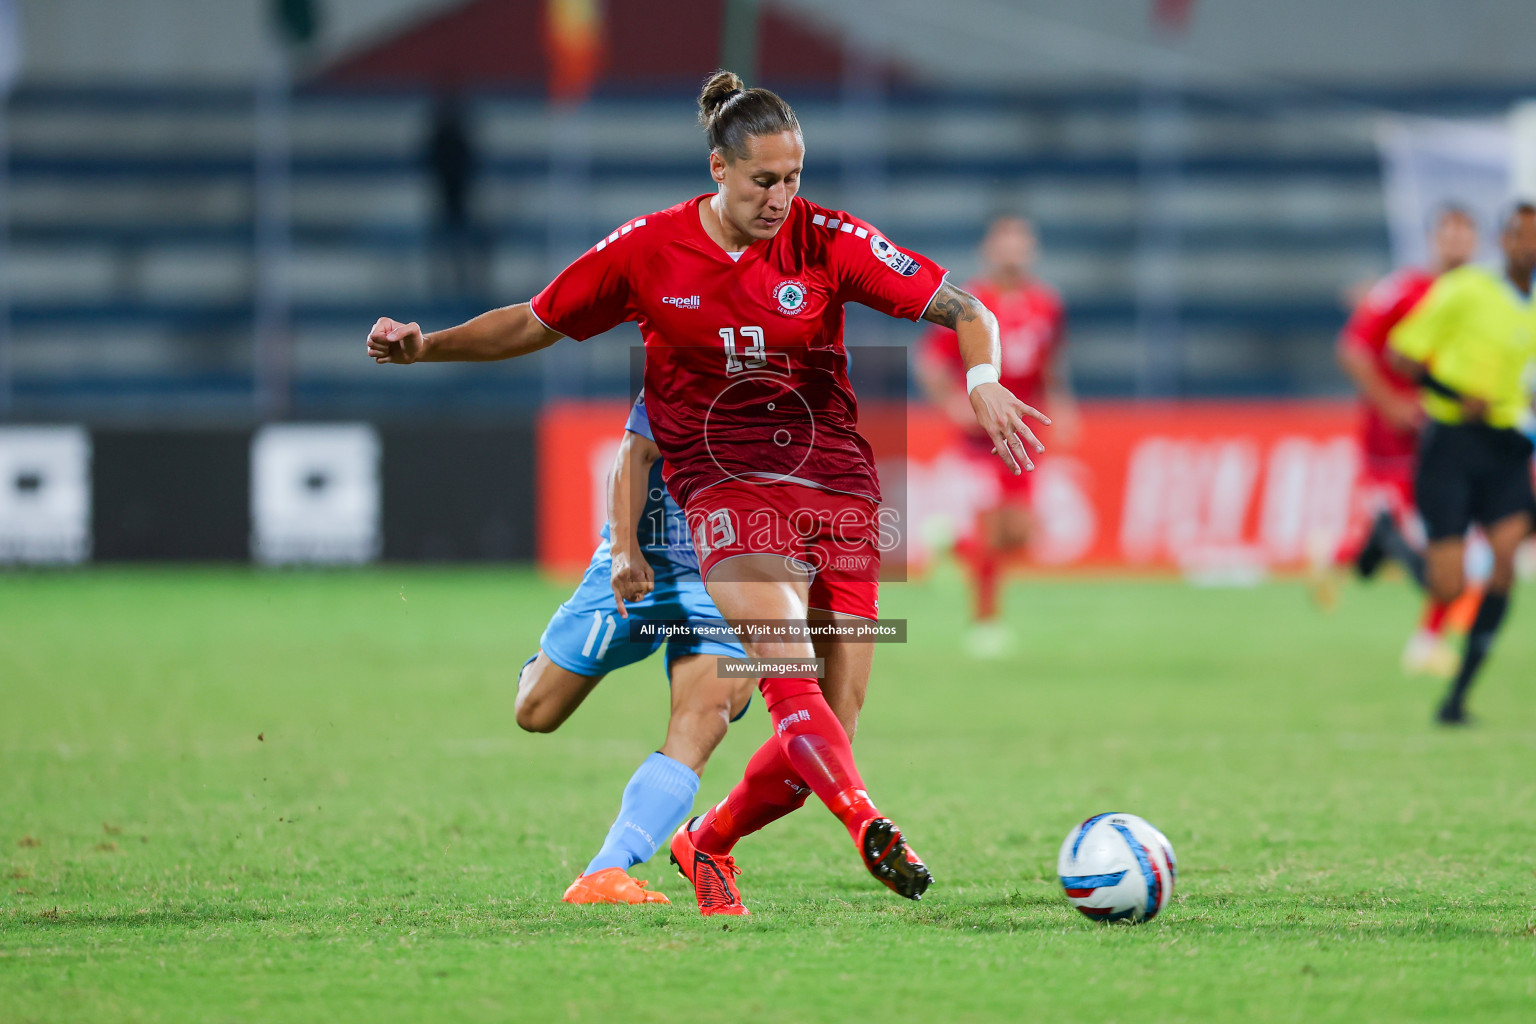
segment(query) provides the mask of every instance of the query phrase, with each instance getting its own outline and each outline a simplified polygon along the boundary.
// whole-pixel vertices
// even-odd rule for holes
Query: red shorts
[[[880,558],[878,504],[871,499],[788,482],[760,482],[732,479],[700,491],[685,510],[704,581],[724,560],[748,554],[772,554],[784,557],[791,575],[809,579],[809,608],[873,619],[877,619]]]

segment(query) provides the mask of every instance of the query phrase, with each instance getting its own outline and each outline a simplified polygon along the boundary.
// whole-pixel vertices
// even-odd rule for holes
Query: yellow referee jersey
[[[1488,402],[1487,422],[1494,427],[1515,428],[1528,411],[1531,403],[1525,370],[1536,356],[1536,302],[1517,291],[1503,274],[1470,264],[1442,275],[1414,308],[1392,331],[1388,340],[1393,349],[1426,366],[1433,377],[1461,394]],[[1458,402],[1439,394],[1423,391],[1425,413],[1444,423],[1460,423],[1465,418]]]

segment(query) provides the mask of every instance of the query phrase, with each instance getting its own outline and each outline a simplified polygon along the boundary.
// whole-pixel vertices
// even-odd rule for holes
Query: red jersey
[[[845,302],[858,302],[892,316],[920,319],[947,273],[927,258],[898,248],[863,221],[796,197],[780,230],[772,239],[754,242],[735,260],[705,232],[698,207],[707,194],[624,224],[575,261],[531,301],[533,312],[544,325],[580,342],[630,319],[638,322],[646,348],[645,399],[654,438],[665,461],[665,482],[684,508],[699,491],[728,479],[785,480],[880,500],[871,446],[857,431],[857,404],[849,382],[843,336]]]
[[[1421,269],[1407,268],[1391,274],[1373,286],[1351,316],[1340,335],[1339,344],[1357,347],[1371,357],[1377,370],[1394,390],[1411,400],[1417,401],[1417,390],[1414,383],[1396,372],[1387,358],[1387,342],[1391,331],[1421,300],[1435,280],[1435,276]],[[1388,424],[1368,402],[1362,402],[1361,443],[1367,459],[1398,459],[1415,456],[1417,443],[1417,432],[1400,431]]]
[[[967,285],[967,289],[992,311],[998,322],[1001,347],[1000,383],[1026,404],[1042,410],[1049,367],[1065,342],[1065,320],[1063,304],[1055,290],[1042,282],[1032,282],[1021,288],[1004,291],[988,280],[980,279]],[[959,379],[966,373],[956,332],[946,328],[934,328],[925,340],[929,352],[951,368]]]

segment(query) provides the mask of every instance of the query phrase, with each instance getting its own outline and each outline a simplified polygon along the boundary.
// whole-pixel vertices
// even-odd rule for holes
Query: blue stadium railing
[[[252,388],[250,373],[234,368],[122,375],[82,367],[71,373],[18,374],[13,384],[18,410],[110,410],[186,399],[188,408],[239,402]],[[12,182],[21,189],[32,183],[250,183],[253,161],[242,154],[197,154],[195,145],[160,155],[98,151],[38,152],[21,141],[11,151]],[[174,334],[244,336],[253,327],[251,302],[140,300],[117,295],[64,299],[12,295],[12,325],[18,339],[38,330],[109,328],[126,321],[157,324]],[[485,375],[457,375],[408,388],[312,374],[293,380],[295,411],[493,406],[506,400],[524,404],[548,393],[547,373],[523,369]],[[1531,90],[1514,86],[1297,93],[1189,94],[1182,99],[1191,115],[1265,117],[1366,108],[1458,115],[1500,111]],[[881,161],[887,183],[1045,181],[1134,184],[1142,167],[1133,151],[1092,154],[966,157],[893,153]],[[255,236],[249,221],[233,218],[162,223],[150,217],[79,223],[14,208],[10,241],[19,246],[93,245],[117,249],[203,247],[249,251]],[[1268,223],[1187,226],[1179,235],[1180,251],[1190,254],[1275,254],[1301,259],[1320,253],[1357,252],[1385,258],[1386,232],[1382,223]],[[1200,151],[1179,162],[1178,173],[1187,182],[1266,184],[1305,179],[1345,186],[1370,185],[1380,174],[1375,155],[1348,144],[1330,152]],[[236,89],[23,88],[12,97],[13,114],[137,113],[246,115],[251,93]],[[1343,318],[1334,297],[1253,295],[1225,301],[1186,301],[1177,312],[1187,327],[1289,337],[1303,334],[1326,341]],[[964,93],[897,88],[886,99],[887,116],[933,109],[1002,110],[1054,118],[1134,113],[1141,98],[1131,90],[1096,90],[1018,94]],[[386,217],[350,224],[294,223],[293,244],[359,252],[386,248],[420,258],[438,245],[429,226]],[[291,168],[296,181],[420,182],[421,162],[396,155],[298,157]],[[1137,244],[1138,226],[1053,219],[1042,217],[1042,241],[1052,252],[1121,258]],[[1184,382],[1184,393],[1286,393],[1315,385],[1277,360],[1246,373],[1225,371]],[[621,160],[598,157],[587,172],[593,182],[695,180],[698,158],[662,155]],[[372,321],[378,299],[296,303],[291,310],[296,329],[347,329]],[[1069,297],[1073,328],[1130,328],[1138,313],[1131,296]],[[504,184],[543,183],[550,173],[547,158],[518,157],[487,159],[479,169],[486,179]],[[477,227],[493,245],[535,249],[547,239],[547,223],[503,218]],[[914,225],[900,236],[917,249],[958,248],[974,242],[978,224]],[[387,104],[423,98],[301,90],[296,102],[314,107]],[[413,315],[436,323],[472,312],[473,302],[412,302]],[[588,370],[579,385],[601,393],[628,388],[626,374]],[[607,104],[677,102],[681,91],[599,96]],[[1125,381],[1080,374],[1078,383],[1091,393],[1123,391]],[[485,93],[486,100],[532,98]]]

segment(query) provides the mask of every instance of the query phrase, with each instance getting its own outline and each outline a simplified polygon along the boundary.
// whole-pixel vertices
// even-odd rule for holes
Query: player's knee
[[[520,693],[515,704],[515,719],[519,727],[525,731],[533,733],[547,733],[555,731],[560,723],[551,713],[546,702],[542,702],[530,693]]]
[[[550,701],[539,694],[538,677],[533,666],[529,666],[521,680],[514,705],[515,719],[518,726],[525,731],[535,733],[546,733],[555,731],[561,723]]]
[[[524,731],[537,734],[545,734],[553,732],[557,727],[557,723],[545,716],[541,716],[535,711],[529,711],[519,710],[516,716],[517,725]]]
[[[1431,579],[1430,591],[1433,598],[1438,602],[1444,604],[1454,601],[1460,596],[1464,589],[1463,582],[1458,578],[1453,579],[1446,576]]]
[[[1448,603],[1460,596],[1464,588],[1464,576],[1460,566],[1433,566],[1429,568],[1428,578],[1429,588],[1434,599],[1441,603]]]
[[[997,534],[998,541],[997,546],[1005,551],[1016,551],[1024,548],[1029,544],[1031,533],[1031,524],[1026,518],[1009,516],[1001,520]]]

